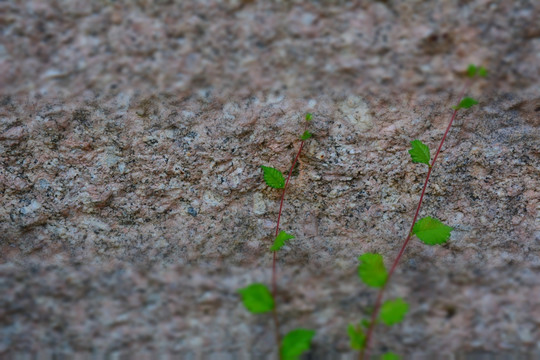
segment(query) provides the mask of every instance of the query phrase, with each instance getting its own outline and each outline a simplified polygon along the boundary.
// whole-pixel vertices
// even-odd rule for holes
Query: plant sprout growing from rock
[[[293,360],[298,359],[301,354],[310,349],[311,341],[316,331],[300,328],[288,332],[283,339],[281,339],[279,329],[279,323],[276,305],[277,281],[277,253],[288,241],[296,237],[284,231],[280,231],[280,223],[286,190],[290,180],[291,175],[300,156],[306,140],[312,137],[312,134],[307,130],[300,136],[301,144],[286,179],[280,170],[262,165],[263,177],[266,184],[271,187],[277,189],[282,189],[280,204],[275,232],[274,241],[270,248],[273,253],[272,272],[272,290],[270,291],[267,286],[261,283],[255,283],[238,290],[242,298],[243,303],[247,310],[255,314],[271,312],[273,318],[276,344],[280,360]],[[312,114],[308,113],[305,117],[306,122],[312,121]]]
[[[417,220],[432,171],[450,129],[460,109],[467,109],[479,103],[471,97],[463,97],[465,89],[460,96],[461,100],[458,105],[453,107],[452,115],[448,125],[434,156],[431,158],[429,147],[419,140],[412,141],[409,153],[413,163],[424,164],[428,166],[428,171],[410,229],[389,271],[385,267],[382,255],[373,253],[365,253],[359,257],[358,275],[367,286],[379,289],[377,297],[369,320],[364,320],[358,324],[349,324],[347,331],[350,338],[350,346],[354,349],[359,351],[359,360],[369,359],[370,347],[375,327],[379,322],[389,326],[402,322],[410,306],[401,298],[387,300],[383,302],[384,293],[395,270],[405,250],[413,235],[417,237],[424,243],[428,245],[435,245],[444,244],[450,237],[452,227],[446,225],[439,220],[429,216]],[[467,75],[471,78],[478,76],[484,77],[488,74],[485,68],[469,65]],[[381,356],[382,360],[401,359],[396,353],[388,352]]]

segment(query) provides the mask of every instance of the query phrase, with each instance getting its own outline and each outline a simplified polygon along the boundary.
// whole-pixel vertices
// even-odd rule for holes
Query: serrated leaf
[[[473,77],[477,74],[478,70],[477,66],[470,64],[467,69],[467,75],[472,78]]]
[[[362,255],[358,258],[361,262],[358,268],[358,274],[361,280],[368,286],[378,288],[382,287],[385,283],[388,275],[386,269],[384,265],[382,256],[379,254],[367,253]]]
[[[479,103],[475,99],[468,97],[464,97],[458,105],[453,107],[453,109],[457,110],[462,109],[467,109]]]
[[[430,217],[426,217],[417,221],[413,228],[413,233],[423,242],[428,245],[434,245],[441,244],[445,243],[448,239],[453,228],[444,224],[437,219]]]
[[[241,295],[243,303],[247,310],[253,313],[264,313],[273,310],[274,306],[274,300],[270,292],[267,287],[263,284],[258,283],[254,283],[244,288],[238,290],[238,293]]]
[[[488,74],[487,69],[484,67],[482,66],[478,68],[478,75],[482,77],[486,77]]]
[[[412,148],[408,151],[411,156],[413,163],[423,163],[428,165],[429,167],[430,163],[430,150],[428,146],[423,143],[419,140],[415,140],[411,142],[411,146]]]
[[[278,170],[274,168],[261,165],[261,167],[263,171],[263,176],[266,183],[269,187],[280,189],[285,187],[285,179],[282,173]]]
[[[381,308],[379,318],[385,324],[390,326],[397,323],[401,322],[407,312],[409,307],[407,303],[400,298],[393,300],[389,300],[384,303]]]
[[[312,114],[310,113],[306,113],[305,118],[306,121],[311,121],[312,119]]]
[[[301,140],[305,140],[304,141],[312,137],[312,135],[309,131],[305,131],[301,137]]]
[[[270,249],[272,251],[277,251],[281,249],[284,246],[285,242],[291,239],[295,238],[296,237],[283,231],[280,231],[273,244]]]
[[[381,360],[400,360],[401,358],[400,356],[392,352],[388,352],[382,355],[381,356]]]
[[[281,360],[298,360],[301,354],[310,349],[311,341],[315,334],[315,331],[306,329],[296,329],[291,331],[283,338],[282,343],[280,349]]]
[[[356,328],[353,324],[349,324],[347,330],[350,340],[350,347],[355,350],[360,350],[364,348],[365,344],[365,336],[364,332],[360,326],[360,325],[356,326]]]

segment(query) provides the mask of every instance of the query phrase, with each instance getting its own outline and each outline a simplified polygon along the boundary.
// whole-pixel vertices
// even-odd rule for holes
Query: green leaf
[[[430,217],[426,217],[417,221],[413,228],[413,233],[423,242],[428,245],[434,245],[441,244],[445,243],[448,239],[453,228],[444,224],[437,219]]]
[[[312,114],[310,113],[306,113],[305,118],[306,121],[311,121],[312,119]]]
[[[263,170],[263,176],[266,183],[270,187],[279,189],[285,187],[285,180],[283,174],[278,170],[274,168],[261,165],[261,167]]]
[[[487,69],[485,67],[481,66],[478,69],[478,75],[481,77],[486,77],[488,74]]]
[[[367,319],[363,319],[361,322],[361,325],[365,327],[367,329],[368,329],[371,323],[371,321]]]
[[[486,77],[487,75],[487,70],[485,67],[481,66],[478,67],[472,64],[470,64],[467,69],[467,75],[472,78],[477,75],[481,77]]]
[[[311,341],[314,335],[315,335],[315,331],[306,329],[296,329],[291,331],[283,338],[282,343],[280,348],[281,360],[297,360],[301,354],[310,349]]]
[[[356,328],[353,324],[349,324],[347,330],[350,340],[350,347],[355,350],[360,350],[364,348],[365,344],[365,335],[360,325],[356,326]]]
[[[453,109],[457,110],[462,109],[467,109],[479,103],[475,99],[468,97],[466,97],[462,99],[458,106],[454,106]]]
[[[391,300],[387,301],[382,305],[379,317],[380,320],[387,325],[392,325],[401,322],[407,312],[409,307],[407,303],[400,298],[395,300]]]
[[[467,71],[467,75],[472,78],[473,77],[477,74],[478,70],[477,66],[470,64],[468,67]]]
[[[358,268],[358,274],[362,281],[368,286],[378,288],[382,287],[385,283],[388,275],[386,269],[384,265],[382,256],[380,254],[370,253],[365,253],[358,258],[361,262]]]
[[[388,352],[382,355],[381,356],[381,360],[400,360],[401,358],[400,356],[392,352]]]
[[[253,313],[264,313],[273,310],[274,306],[274,300],[270,292],[267,287],[263,284],[258,283],[254,283],[244,288],[238,290],[242,298],[243,303],[247,309],[249,311]]]
[[[273,244],[270,249],[272,251],[277,251],[281,249],[284,246],[285,242],[291,239],[295,238],[296,237],[283,231],[280,231]]]
[[[423,143],[419,140],[415,140],[411,142],[411,146],[412,148],[408,151],[411,156],[413,163],[423,163],[428,165],[429,167],[430,163],[430,150],[428,146]]]
[[[306,140],[312,137],[312,135],[309,131],[305,131],[301,137],[301,140]]]

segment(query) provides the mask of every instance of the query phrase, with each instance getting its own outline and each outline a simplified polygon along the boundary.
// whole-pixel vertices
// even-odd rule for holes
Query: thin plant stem
[[[272,295],[274,299],[273,318],[274,322],[275,330],[276,343],[278,348],[278,354],[281,343],[279,332],[279,324],[277,314],[277,303],[276,299],[277,287],[277,273],[276,269],[277,259],[277,251],[274,251],[273,254],[272,277]],[[280,222],[283,206],[286,190],[290,180],[291,175],[296,164],[298,160],[304,145],[304,141],[302,140],[300,147],[289,172],[286,181],[285,185],[282,192],[279,211],[278,216],[276,227],[275,237],[277,237],[279,233],[279,228]]]
[[[384,292],[404,252],[406,247],[411,239],[413,234],[413,229],[418,217],[424,197],[431,174],[435,163],[451,127],[458,113],[458,109],[453,111],[452,116],[429,168],[422,190],[421,195],[416,210],[409,232],[397,256],[394,261],[384,284],[380,289],[378,293],[368,329],[365,340],[365,345],[359,354],[359,360],[369,359],[370,343],[382,302]],[[461,99],[465,91],[468,87],[468,82],[459,97]]]

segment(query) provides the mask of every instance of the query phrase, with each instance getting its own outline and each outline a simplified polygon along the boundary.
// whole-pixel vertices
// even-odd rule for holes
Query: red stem
[[[279,333],[279,324],[277,314],[277,304],[276,300],[277,284],[276,268],[277,258],[277,251],[274,251],[273,254],[272,277],[272,295],[274,299],[275,305],[273,309],[273,317],[275,328],[275,333],[276,341],[278,348],[278,354],[281,343]],[[287,178],[285,185],[282,192],[280,205],[277,222],[276,229],[275,237],[277,237],[279,233],[279,228],[282,211],[284,200],[286,190],[290,180],[291,175],[300,155],[304,145],[304,141],[302,141],[298,152],[296,156],[289,172]]]
[[[427,186],[435,163],[441,150],[450,129],[456,117],[458,110],[454,110],[453,114],[437,150],[429,168],[422,190],[422,191],[410,229],[406,239],[403,244],[388,274],[386,281],[379,291],[376,300],[369,327],[366,336],[364,348],[360,351],[359,360],[369,359],[369,349],[370,343],[377,318],[382,302],[383,295],[387,285],[389,282],[413,234],[413,229],[420,211]],[[468,83],[460,95],[460,99],[462,98],[466,88],[468,87]]]

